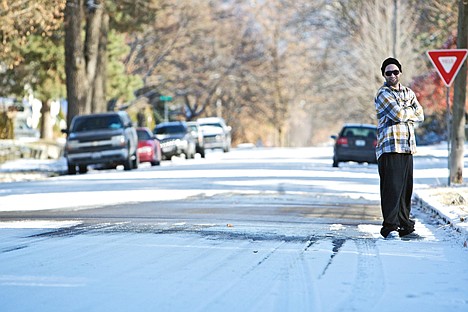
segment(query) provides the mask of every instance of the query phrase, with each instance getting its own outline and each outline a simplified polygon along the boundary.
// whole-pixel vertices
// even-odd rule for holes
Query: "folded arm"
[[[406,106],[400,105],[392,94],[388,92],[380,92],[375,100],[378,118],[385,116],[390,119],[396,123],[407,122],[421,122],[424,120],[424,116],[422,107],[417,100],[415,95],[413,93],[409,101],[410,105]]]

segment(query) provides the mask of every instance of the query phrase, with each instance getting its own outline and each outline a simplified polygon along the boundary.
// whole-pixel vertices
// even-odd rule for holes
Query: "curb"
[[[415,205],[424,211],[429,212],[436,216],[456,231],[464,236],[464,247],[468,247],[468,228],[460,225],[460,223],[463,223],[467,221],[466,219],[463,219],[459,216],[449,215],[445,213],[440,209],[438,209],[429,203],[416,193],[414,193],[414,198]]]

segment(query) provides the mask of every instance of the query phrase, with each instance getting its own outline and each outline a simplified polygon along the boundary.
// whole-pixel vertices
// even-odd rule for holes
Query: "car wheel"
[[[123,164],[125,172],[126,171],[127,171],[131,170],[133,165],[132,161],[132,157],[129,153],[128,157]]]
[[[138,169],[139,163],[139,158],[136,150],[134,154],[133,154],[131,158],[132,158],[132,168],[134,169]]]
[[[153,166],[158,166],[160,165],[160,161],[158,157],[158,153],[155,149],[154,154],[154,156],[150,163],[152,167]]]
[[[339,167],[339,163],[334,157],[333,161],[333,165],[331,166],[335,167]]]
[[[79,165],[79,172],[80,174],[84,174],[87,173],[88,169],[87,171],[87,165]]]
[[[70,164],[69,162],[68,167],[68,174],[71,175],[75,175],[77,173],[76,168],[77,167],[73,164]]]

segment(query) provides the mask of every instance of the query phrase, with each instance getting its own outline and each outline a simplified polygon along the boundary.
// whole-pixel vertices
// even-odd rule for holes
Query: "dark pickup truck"
[[[87,165],[100,165],[108,168],[123,165],[125,170],[129,170],[137,168],[139,163],[137,150],[138,140],[136,131],[127,113],[119,111],[99,114],[79,115],[74,117],[72,121],[69,129],[64,131],[68,135],[65,150],[65,156],[67,160],[69,174],[76,174],[78,166],[79,173],[86,173],[88,169]]]

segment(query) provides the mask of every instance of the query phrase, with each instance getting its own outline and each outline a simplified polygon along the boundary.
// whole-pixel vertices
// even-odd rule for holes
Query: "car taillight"
[[[377,145],[377,140],[374,140],[373,142],[373,146],[376,147]]]
[[[339,137],[336,142],[337,145],[348,145],[348,139],[345,137]]]
[[[149,146],[141,146],[143,147],[139,147],[138,150],[140,153],[145,154],[151,154],[152,150],[153,149]]]

